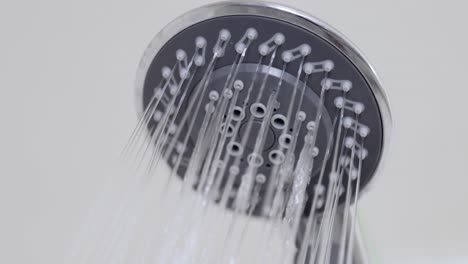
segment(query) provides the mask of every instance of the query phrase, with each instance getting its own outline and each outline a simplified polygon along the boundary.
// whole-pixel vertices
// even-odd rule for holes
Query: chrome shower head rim
[[[143,97],[144,81],[150,66],[153,59],[167,42],[181,31],[197,23],[217,17],[235,15],[254,15],[286,21],[306,30],[316,35],[327,42],[335,48],[351,61],[362,75],[369,86],[376,100],[380,113],[383,128],[382,151],[375,171],[370,181],[361,192],[361,194],[371,186],[382,169],[382,161],[388,151],[389,140],[392,121],[387,97],[373,68],[358,49],[335,29],[322,21],[310,15],[296,9],[273,3],[263,2],[220,2],[200,7],[188,12],[177,18],[159,32],[153,39],[145,51],[137,70],[136,87],[136,104],[138,117],[142,117],[143,103]]]

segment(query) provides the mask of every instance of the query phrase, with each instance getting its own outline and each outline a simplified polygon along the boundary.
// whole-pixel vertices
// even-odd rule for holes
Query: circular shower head
[[[212,199],[236,210],[245,210],[257,189],[257,203],[252,214],[261,215],[272,209],[279,187],[287,195],[301,195],[300,181],[307,181],[302,193],[309,204],[331,180],[345,187],[348,178],[360,180],[349,188],[355,193],[360,189],[367,189],[382,162],[382,157],[387,147],[391,120],[387,99],[373,69],[355,47],[335,30],[316,18],[293,9],[275,4],[259,2],[222,2],[195,9],[183,15],[165,27],[153,40],[145,52],[138,69],[136,88],[137,111],[149,133],[155,153],[150,166],[158,159],[164,160],[190,187],[209,194]],[[309,214],[308,206],[303,205],[305,214]],[[341,195],[339,200],[344,201],[346,195]],[[300,178],[302,172],[308,176]]]

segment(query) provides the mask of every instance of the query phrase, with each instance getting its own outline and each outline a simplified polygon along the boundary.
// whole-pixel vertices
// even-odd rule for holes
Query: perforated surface
[[[283,33],[286,38],[285,44],[279,48],[279,52],[296,47],[304,43],[309,44],[312,48],[312,53],[307,57],[307,61],[313,62],[327,60],[332,60],[335,65],[333,71],[329,73],[328,78],[350,80],[353,84],[353,89],[345,95],[349,99],[361,102],[365,105],[365,110],[360,117],[360,121],[370,127],[371,132],[364,142],[370,154],[363,164],[361,180],[361,188],[365,188],[366,184],[370,181],[380,159],[382,142],[382,123],[379,109],[374,96],[368,84],[352,62],[334,47],[316,35],[301,28],[284,21],[258,16],[227,16],[208,20],[194,25],[179,33],[164,45],[152,62],[145,79],[144,88],[143,105],[146,106],[153,94],[155,88],[161,81],[161,68],[165,66],[171,67],[176,62],[175,58],[176,50],[183,49],[191,56],[195,40],[199,35],[204,37],[208,40],[207,53],[207,59],[212,55],[212,50],[221,29],[228,29],[232,36],[225,55],[216,64],[213,76],[208,89],[221,91],[223,86],[226,68],[232,64],[235,58],[234,45],[243,35],[248,28],[253,27],[257,29],[259,33],[258,38],[247,51],[244,63],[249,64],[255,64],[259,61],[258,45],[264,42],[276,33]],[[317,143],[320,151],[314,171],[315,177],[321,166],[320,162],[323,158],[327,136],[332,130],[331,126],[333,119],[337,114],[337,109],[334,104],[334,99],[342,94],[340,92],[330,91],[325,99],[326,114],[322,121],[323,125],[320,125],[319,136]],[[315,115],[317,107],[317,96],[320,92],[323,74],[312,74],[307,83],[308,90],[303,109],[307,114],[307,120],[312,120]],[[286,81],[279,97],[279,114],[284,111],[290,99],[291,83]],[[278,143],[279,135],[271,124],[264,153],[264,157]],[[295,80],[299,66],[299,62],[294,62],[287,66],[286,72]],[[238,79],[242,79],[248,85],[252,73],[247,66],[239,74]],[[200,80],[204,69],[194,76],[193,89]],[[196,135],[193,135],[188,145],[188,149],[193,149]],[[279,57],[272,65],[277,69],[281,68],[281,61]],[[198,115],[196,124],[201,125],[203,115]],[[268,81],[275,82],[275,77],[270,70],[271,77]],[[268,171],[268,165],[266,161],[262,169]],[[184,168],[180,167],[179,174],[183,175]],[[312,187],[308,189],[309,195],[313,193]],[[273,86],[267,85],[267,89],[273,89]],[[152,123],[148,127],[152,127],[156,124]]]

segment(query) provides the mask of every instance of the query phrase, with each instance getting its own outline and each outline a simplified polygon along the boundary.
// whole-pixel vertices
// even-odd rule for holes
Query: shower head
[[[303,147],[310,143],[309,163],[313,163],[307,191],[308,197],[313,197],[319,179],[322,186],[327,186],[331,174],[342,174],[343,182],[350,176],[360,173],[360,189],[367,189],[382,162],[382,157],[387,146],[391,119],[387,101],[374,70],[353,45],[335,30],[318,19],[293,9],[271,3],[223,2],[202,7],[186,13],[165,27],[153,40],[145,52],[138,69],[136,89],[137,109],[140,117],[153,114],[146,127],[150,134],[160,138],[165,134],[165,142],[159,142],[158,151],[179,176],[184,177],[190,172],[192,186],[200,184],[202,172],[220,175],[212,184],[225,186],[228,182],[230,171],[237,175],[232,184],[232,192],[241,188],[243,174],[254,172],[267,182],[260,192],[262,197],[273,199],[266,186],[279,183],[271,179],[272,174],[290,160],[297,165],[301,152],[308,150]],[[221,141],[223,146],[210,150],[210,139],[217,147]],[[288,176],[284,187],[293,185],[293,180]],[[201,158],[190,164],[190,158],[197,155]],[[252,191],[252,184],[243,184],[247,191]],[[201,141],[201,131],[209,140]],[[256,208],[254,214],[261,214],[261,210]]]
[[[387,100],[374,70],[355,47],[335,30],[318,19],[294,9],[275,4],[260,2],[221,2],[190,11],[167,25],[153,40],[145,51],[137,72],[136,95],[137,109],[140,120],[124,150],[124,157],[133,156],[138,162],[138,168],[145,164],[145,176],[160,176],[156,169],[163,165],[170,168],[164,189],[176,178],[181,178],[180,195],[195,191],[201,195],[203,207],[209,202],[230,210],[236,215],[255,216],[284,224],[290,231],[284,241],[286,249],[296,242],[298,249],[294,263],[329,263],[332,257],[340,263],[349,263],[352,258],[357,201],[362,190],[368,189],[382,163],[388,144],[391,117]],[[332,241],[338,234],[340,242]],[[332,253],[338,244],[339,252]]]

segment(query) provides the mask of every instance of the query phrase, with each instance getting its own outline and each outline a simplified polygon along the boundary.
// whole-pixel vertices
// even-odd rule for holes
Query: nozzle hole
[[[232,119],[235,121],[240,121],[244,119],[245,115],[244,110],[240,107],[236,106],[233,111],[232,114]]]
[[[253,116],[257,118],[262,118],[264,117],[266,112],[266,108],[264,104],[260,103],[255,103],[253,104],[252,104],[250,109]]]
[[[243,150],[241,145],[237,142],[230,142],[227,146],[227,150],[229,154],[235,157],[242,155]]]
[[[286,125],[286,117],[284,115],[280,114],[277,114],[273,116],[272,120],[272,124],[274,128],[279,129],[284,129]]]
[[[226,137],[228,137],[228,138],[233,136],[234,132],[234,128],[232,124],[230,124],[227,126]],[[226,125],[227,124],[223,123],[220,128],[220,133],[223,134],[225,129]]]
[[[279,142],[280,146],[281,146],[285,148],[289,148],[291,146],[292,138],[290,134],[282,134],[279,138]]]
[[[284,154],[281,151],[277,150],[273,150],[275,151],[271,151],[269,155],[269,158],[272,164],[273,163],[275,165],[279,165],[283,162],[285,158]]]

